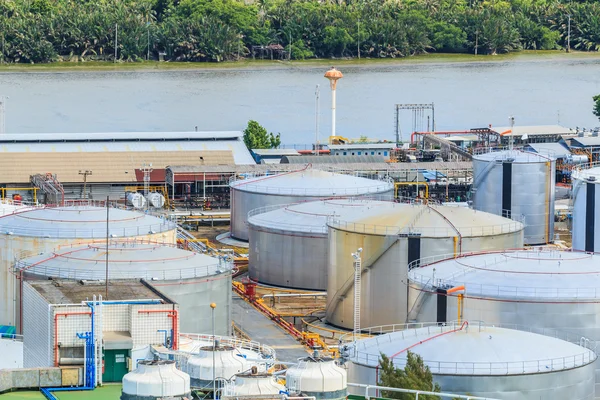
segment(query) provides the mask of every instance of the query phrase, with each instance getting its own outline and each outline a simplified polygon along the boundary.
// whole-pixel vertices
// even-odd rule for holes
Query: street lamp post
[[[332,92],[332,103],[331,107],[332,111],[332,124],[331,137],[336,136],[336,93],[337,81],[342,78],[343,78],[343,74],[338,70],[334,67],[333,67],[324,74],[325,78],[329,79],[330,83],[330,87]]]
[[[216,348],[215,329],[215,314],[216,302],[215,304],[214,302],[210,304],[212,316],[212,339],[213,343],[212,362],[212,370],[213,374],[212,378],[213,382],[213,399],[217,399],[216,386],[216,382],[215,359]]]

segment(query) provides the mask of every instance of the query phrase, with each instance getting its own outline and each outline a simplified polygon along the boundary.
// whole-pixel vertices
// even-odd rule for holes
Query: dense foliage
[[[281,144],[280,134],[275,135],[272,133],[268,133],[267,130],[254,120],[250,120],[244,131],[243,139],[248,149],[265,149],[278,148]]]
[[[401,57],[427,52],[461,52],[491,54],[528,49],[558,49],[566,46],[570,18],[572,48],[585,51],[600,51],[600,2],[593,0],[269,0],[0,0],[0,61],[35,63],[52,61],[89,59],[114,60],[117,35],[117,60],[134,61],[147,58],[158,59],[161,52],[168,61],[222,61],[247,57],[263,46],[262,56],[286,57],[298,59],[316,57]]]
[[[594,105],[593,108],[593,114],[599,118],[600,120],[600,93],[599,95],[593,96]]]
[[[438,384],[433,382],[433,376],[428,366],[425,365],[422,359],[418,354],[408,351],[406,365],[404,369],[396,368],[393,364],[392,360],[382,353],[379,366],[380,370],[379,381],[379,385],[388,387],[437,392],[442,391]],[[394,399],[411,400],[415,398],[414,394],[403,393],[387,391],[382,391],[382,397]],[[420,395],[418,399],[427,400],[439,400],[439,396],[429,395]]]

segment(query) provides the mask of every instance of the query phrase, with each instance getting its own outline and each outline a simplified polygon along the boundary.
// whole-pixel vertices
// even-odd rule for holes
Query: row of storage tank
[[[138,192],[128,192],[126,198],[128,204],[135,209],[144,209],[147,205],[153,208],[159,209],[164,207],[165,203],[165,198],[163,194],[156,192],[150,192],[145,196]]]
[[[353,382],[375,384],[380,351],[392,355],[430,335],[445,338],[434,342],[430,367],[445,390],[506,398],[537,398],[533,392],[547,386],[549,398],[595,399],[595,381],[600,382],[600,370],[594,375],[595,341],[600,339],[600,330],[595,322],[599,300],[594,286],[600,275],[600,266],[579,272],[579,257],[594,257],[577,251],[593,252],[598,239],[594,234],[600,215],[600,202],[595,196],[600,168],[576,171],[573,175],[573,252],[506,251],[532,245],[552,243],[554,234],[554,158],[516,150],[481,154],[474,157],[473,209],[427,204],[407,204],[385,201],[393,190],[393,183],[346,176],[338,181],[339,175],[310,169],[289,174],[232,181],[232,216],[231,237],[249,241],[250,278],[269,285],[314,290],[327,290],[326,322],[348,330],[353,328],[354,252],[362,247],[360,327],[379,327],[379,334],[390,330],[389,353],[380,345],[381,337],[371,343],[348,345],[344,354],[351,364],[350,375]],[[509,264],[521,258],[530,266],[531,272],[512,272],[508,269],[489,270],[498,260],[483,260],[481,266],[456,268],[442,279],[445,258],[457,263],[490,254]],[[550,346],[540,346],[543,340],[530,333],[509,331],[498,324],[536,328],[547,337],[559,335],[553,329],[567,332],[576,344]],[[484,321],[490,325],[472,322],[476,327],[452,325],[457,315],[458,297],[446,291],[455,286],[466,286],[462,315],[473,321]],[[489,282],[473,283],[463,281],[481,269],[489,272]],[[477,358],[469,348],[484,338],[490,339]],[[425,326],[396,346],[397,339],[410,327]],[[495,291],[496,299],[483,298],[473,285]],[[497,378],[483,384],[475,385],[472,380],[480,376]],[[508,383],[506,376],[514,374],[522,380]],[[464,336],[474,336],[465,340],[466,345],[453,345]],[[443,376],[462,376],[458,384]],[[563,272],[559,273],[551,267],[553,262]],[[491,340],[506,337],[507,341]]]

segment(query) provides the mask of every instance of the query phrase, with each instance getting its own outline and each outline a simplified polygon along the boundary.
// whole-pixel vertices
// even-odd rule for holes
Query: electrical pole
[[[315,94],[316,98],[315,119],[315,155],[319,156],[319,118],[320,90],[320,85],[316,85],[316,90]]]
[[[92,171],[91,170],[87,170],[81,171],[83,170],[79,170],[79,175],[83,175],[84,181],[83,193],[82,194],[82,199],[84,198],[88,198],[87,191],[87,177],[88,175],[92,175]]]
[[[509,148],[509,150],[513,150],[514,140],[514,133],[513,131],[515,118],[512,116],[509,117],[510,127]]]

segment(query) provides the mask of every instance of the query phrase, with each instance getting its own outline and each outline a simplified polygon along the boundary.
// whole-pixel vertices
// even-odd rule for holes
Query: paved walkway
[[[276,324],[253,307],[241,298],[234,292],[233,297],[232,317],[236,325],[242,329],[251,339],[260,343],[273,347],[276,351],[278,360],[286,362],[295,362],[299,358],[309,355],[304,346],[295,340]]]

